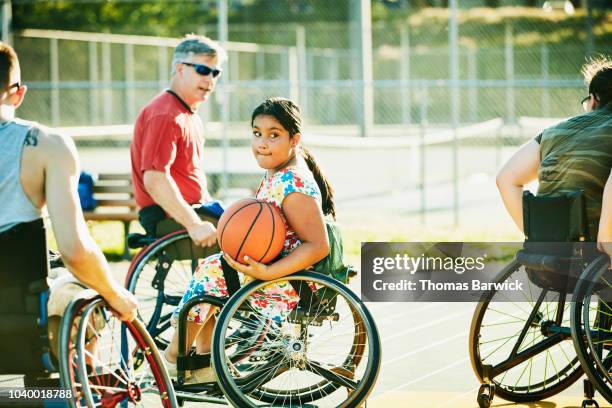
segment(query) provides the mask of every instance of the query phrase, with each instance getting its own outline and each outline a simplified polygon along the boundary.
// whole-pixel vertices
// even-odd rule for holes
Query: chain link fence
[[[294,9],[269,8],[269,22],[250,24],[246,15],[228,25],[228,62],[214,97],[199,110],[206,125],[208,171],[236,174],[222,185],[219,194],[227,196],[234,179],[259,171],[247,150],[251,110],[267,97],[279,95],[296,100],[302,108],[314,151],[321,157],[332,178],[338,181],[339,196],[347,208],[363,209],[385,194],[405,194],[393,209],[403,213],[426,213],[454,208],[456,223],[458,211],[483,198],[462,197],[466,181],[485,174],[486,190],[495,191],[491,179],[502,160],[524,140],[537,134],[542,124],[578,114],[586,91],[578,70],[589,54],[612,53],[612,16],[605,10],[596,10],[590,20],[582,8],[570,16],[562,10],[515,8],[459,10],[456,17],[458,35],[455,48],[450,36],[451,12],[447,9],[423,9],[371,24],[371,82],[362,71],[363,29],[356,10],[348,10],[346,21],[310,21],[313,1],[293,1]],[[20,110],[20,116],[58,127],[132,124],[142,106],[169,83],[172,51],[177,39],[106,34],[59,32],[27,29],[14,34],[14,44],[20,56],[24,81],[29,87],[29,96]],[[81,142],[84,167],[97,171],[111,169],[129,171],[127,146],[104,140],[95,145],[95,151],[85,151],[87,142]],[[372,108],[372,122],[365,135],[361,126],[368,102]],[[388,139],[377,147],[357,141],[357,136]],[[330,147],[324,143],[325,137],[353,137]],[[218,26],[202,26],[200,32],[216,39]],[[222,123],[222,100],[227,97],[228,120]],[[239,15],[241,5],[229,2],[233,16]],[[226,133],[232,142],[223,146],[219,139]],[[529,118],[551,118],[533,126]],[[297,14],[302,14],[298,22],[285,23]],[[501,120],[493,131],[490,120]],[[359,169],[356,163],[373,163]],[[487,120],[490,125],[472,127]],[[488,200],[498,200],[487,192]]]

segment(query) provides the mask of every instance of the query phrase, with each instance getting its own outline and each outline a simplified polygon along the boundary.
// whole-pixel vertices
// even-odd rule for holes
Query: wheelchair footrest
[[[210,354],[191,354],[187,356],[179,356],[177,359],[177,369],[185,371],[188,370],[194,370],[203,368],[211,366],[210,358]]]

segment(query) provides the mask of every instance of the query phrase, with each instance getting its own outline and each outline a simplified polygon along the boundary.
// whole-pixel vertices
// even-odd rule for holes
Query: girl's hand
[[[256,279],[265,280],[266,278],[268,268],[267,265],[258,262],[252,259],[245,255],[244,258],[244,262],[246,265],[242,263],[238,262],[225,253],[223,253],[223,256],[230,266],[236,270],[242,273],[250,276]]]

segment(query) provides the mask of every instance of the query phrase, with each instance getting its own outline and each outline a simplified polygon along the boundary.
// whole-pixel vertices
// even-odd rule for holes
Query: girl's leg
[[[168,362],[175,363],[177,359],[178,355],[178,330],[175,330],[174,334],[170,343],[168,347],[165,351],[165,355]],[[188,347],[192,344],[199,333],[203,329],[204,325],[199,325],[191,321],[187,321],[186,343]]]
[[[197,324],[191,321],[187,321],[186,344],[188,348],[196,341],[196,353],[201,354],[210,352],[212,334],[215,322],[214,313],[215,309],[210,306],[204,324]],[[170,343],[165,352],[165,355],[168,362],[175,363],[178,355],[178,330],[175,330],[174,334]]]
[[[206,322],[203,326],[202,330],[198,334],[196,338],[196,354],[203,354],[210,353],[212,336],[214,329],[216,319],[214,315],[215,309],[211,307],[206,318]]]

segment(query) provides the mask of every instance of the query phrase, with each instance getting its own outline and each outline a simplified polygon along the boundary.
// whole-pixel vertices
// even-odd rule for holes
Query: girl
[[[248,258],[233,260],[225,254],[213,255],[202,261],[192,278],[187,290],[173,316],[174,326],[182,305],[194,296],[205,294],[221,297],[228,296],[221,266],[221,255],[236,270],[243,285],[254,279],[269,280],[289,275],[309,267],[325,257],[330,249],[324,219],[325,214],[335,218],[333,190],[312,156],[301,144],[302,120],[299,108],[289,100],[278,97],[268,99],[254,110],[251,121],[252,131],[252,152],[259,166],[267,171],[256,193],[256,198],[272,203],[279,210],[285,221],[287,228],[286,237],[280,259],[268,266]],[[196,341],[196,352],[200,354],[209,352],[216,308],[206,304],[202,304],[190,309],[187,325],[187,345]],[[297,305],[298,297],[291,285],[285,282],[266,288],[270,295],[274,294],[274,300],[251,305],[257,310],[278,320],[285,316]],[[164,356],[171,375],[175,375],[178,350],[178,335],[176,331]],[[211,368],[192,371],[189,382],[205,382],[215,380]]]

